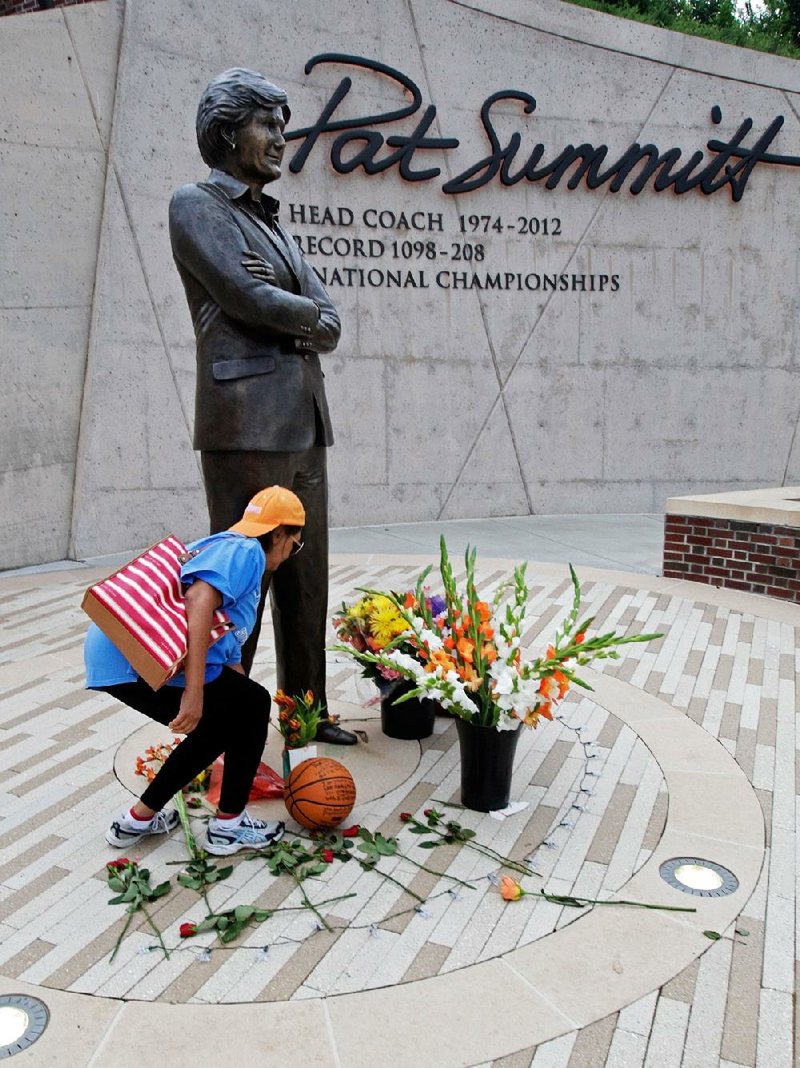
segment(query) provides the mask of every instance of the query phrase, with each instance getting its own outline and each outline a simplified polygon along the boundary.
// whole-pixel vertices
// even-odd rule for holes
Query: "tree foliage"
[[[575,4],[679,32],[700,36],[725,43],[800,59],[800,0],[744,0],[738,6],[736,0],[567,0]]]

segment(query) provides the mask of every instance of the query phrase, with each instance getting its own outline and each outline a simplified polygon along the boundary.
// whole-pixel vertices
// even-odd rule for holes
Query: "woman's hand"
[[[275,272],[272,266],[261,256],[250,250],[246,250],[245,257],[241,262],[247,271],[255,278],[269,284],[274,284],[276,279]]]
[[[176,733],[188,734],[196,728],[202,716],[203,706],[203,689],[198,692],[186,689],[183,694],[178,715],[169,724],[169,728]]]

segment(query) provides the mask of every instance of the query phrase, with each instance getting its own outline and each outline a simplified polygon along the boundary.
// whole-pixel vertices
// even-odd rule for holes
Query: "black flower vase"
[[[417,740],[429,737],[433,732],[437,703],[429,699],[412,698],[400,704],[396,704],[397,699],[416,687],[410,680],[403,680],[382,695],[381,702],[381,722],[383,733],[391,738],[407,740]]]
[[[461,802],[467,808],[483,812],[506,808],[510,799],[512,774],[515,754],[521,728],[509,731],[499,731],[492,727],[475,726],[460,718],[456,722],[461,754]]]

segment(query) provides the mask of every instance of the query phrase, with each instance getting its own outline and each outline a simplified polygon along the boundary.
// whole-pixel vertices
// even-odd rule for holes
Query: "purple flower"
[[[432,616],[436,617],[440,615],[445,611],[446,603],[443,597],[439,595],[435,595],[430,598],[429,608]]]

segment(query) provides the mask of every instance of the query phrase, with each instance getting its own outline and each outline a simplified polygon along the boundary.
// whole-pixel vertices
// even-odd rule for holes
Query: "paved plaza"
[[[351,750],[320,747],[350,767],[359,791],[352,820],[398,840],[401,854],[382,859],[378,873],[338,862],[305,887],[328,921],[327,931],[305,907],[294,881],[238,854],[232,876],[209,891],[215,909],[248,904],[274,913],[224,947],[208,933],[182,942],[179,924],[203,919],[206,907],[194,891],[177,886],[151,909],[171,956],[166,960],[149,928],[136,917],[113,963],[108,960],[125,918],[109,905],[104,864],[118,855],[102,839],[110,818],[136,791],[135,756],[169,735],[105,695],[84,691],[81,646],[86,621],[79,607],[83,588],[118,564],[110,558],[4,574],[0,631],[0,993],[33,993],[51,1013],[45,1034],[13,1063],[108,1068],[153,1051],[175,1068],[199,1063],[276,1066],[291,1063],[337,1068],[600,1068],[791,1067],[796,1051],[796,815],[798,779],[795,685],[800,605],[659,577],[663,522],[661,516],[543,516],[332,531],[331,610],[363,587],[405,589],[437,554],[438,533],[445,532],[455,560],[467,543],[478,546],[478,588],[490,595],[516,562],[528,559],[534,621],[524,644],[542,649],[570,603],[569,560],[583,581],[585,608],[601,631],[663,632],[661,642],[634,646],[586,674],[594,691],[570,693],[556,722],[524,734],[518,747],[511,799],[525,805],[504,819],[459,809],[458,741],[453,720],[438,717],[433,735],[421,742],[392,741],[381,734],[374,689],[346,659],[330,652],[329,698],[345,722],[367,732],[368,741]],[[500,864],[461,845],[423,850],[399,815],[435,805],[477,832],[474,841],[531,868],[521,901],[504,902],[497,889]],[[691,897],[663,881],[659,868],[675,857],[697,857],[721,865],[736,876],[736,888],[724,897]],[[188,853],[180,833],[141,843],[134,854],[151,869],[153,884],[175,876]],[[253,674],[274,689],[274,653],[267,627]],[[629,903],[573,909],[536,896],[539,891]],[[279,800],[253,803],[252,812],[271,819],[284,810]],[[279,737],[271,730],[265,760],[280,767]],[[643,904],[696,908],[696,913],[645,909]]]

